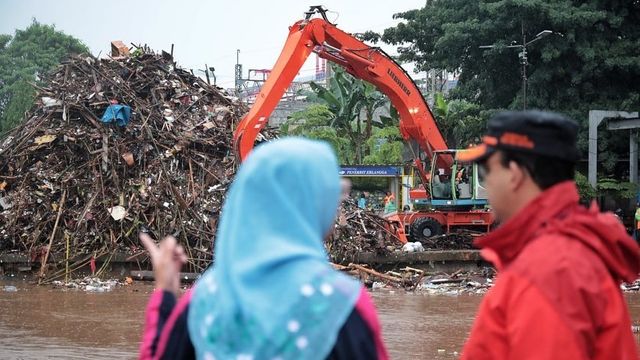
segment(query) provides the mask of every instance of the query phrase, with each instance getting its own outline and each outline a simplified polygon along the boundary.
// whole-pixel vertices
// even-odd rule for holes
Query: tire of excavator
[[[427,238],[434,236],[439,235],[443,233],[443,226],[436,220],[432,218],[428,217],[423,217],[414,221],[411,225],[410,230],[410,234],[413,241],[420,241]]]

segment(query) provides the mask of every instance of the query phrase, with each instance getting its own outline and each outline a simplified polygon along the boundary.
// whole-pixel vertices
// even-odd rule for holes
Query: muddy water
[[[83,291],[54,289],[43,286],[39,287],[18,283],[10,283],[18,288],[16,292],[2,292],[3,286],[10,284],[0,282],[0,359],[128,359],[136,357],[138,342],[140,338],[144,307],[148,297],[153,288],[149,286],[139,286],[123,287],[107,293],[88,293]]]
[[[22,282],[0,282],[0,359],[128,359],[136,357],[143,318],[143,309],[152,288],[149,284],[137,284],[104,293],[90,293],[74,290],[67,291],[45,287],[35,287]],[[375,291],[373,296],[379,311],[387,346],[393,359],[456,359],[470,328],[474,314],[481,299],[479,295],[452,296],[383,291]],[[633,320],[640,321],[640,294],[631,294],[627,296]],[[5,285],[16,285],[17,292],[1,291]]]
[[[481,295],[462,295],[458,296],[436,295],[429,295],[420,293],[390,292],[386,291],[373,294],[383,328],[383,332],[388,350],[393,359],[456,359],[472,324],[474,315],[481,300]]]

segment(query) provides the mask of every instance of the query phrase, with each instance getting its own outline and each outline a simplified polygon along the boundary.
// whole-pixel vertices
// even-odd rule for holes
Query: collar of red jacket
[[[491,262],[499,269],[513,260],[545,222],[556,217],[560,213],[567,208],[578,205],[579,197],[575,183],[571,181],[566,181],[555,185],[541,193],[538,197],[534,199],[518,213],[498,228],[487,235],[476,240],[474,245],[482,250],[482,257]]]

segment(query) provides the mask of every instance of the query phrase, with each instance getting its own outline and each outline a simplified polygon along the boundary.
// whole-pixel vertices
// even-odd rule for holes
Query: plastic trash
[[[116,104],[112,104],[106,109],[101,119],[102,123],[110,123],[115,122],[118,126],[123,127],[127,125],[130,119],[131,113],[131,108],[126,105]]]
[[[407,243],[403,245],[402,250],[403,252],[407,252],[409,253],[414,252],[413,243],[411,242],[407,242]]]
[[[419,252],[424,251],[424,248],[421,242],[407,242],[407,243],[403,245],[402,250],[404,252],[412,253],[413,252]]]
[[[419,252],[424,251],[424,248],[421,242],[414,242],[414,251]]]
[[[42,97],[41,99],[44,106],[45,107],[59,106],[62,105],[62,101],[49,97]]]
[[[117,221],[122,220],[126,215],[126,209],[120,205],[109,208],[108,211],[112,218]]]

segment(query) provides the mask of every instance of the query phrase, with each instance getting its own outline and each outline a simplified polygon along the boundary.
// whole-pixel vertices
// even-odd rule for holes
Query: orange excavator
[[[423,209],[396,212],[385,215],[400,241],[406,242],[410,237],[413,241],[451,231],[455,228],[468,228],[487,231],[494,221],[491,213],[485,210],[486,200],[484,189],[478,180],[478,172],[475,165],[458,163],[454,160],[457,150],[450,150],[437,126],[433,115],[418,88],[406,71],[380,48],[370,46],[338,28],[327,19],[325,8],[313,5],[305,14],[305,18],[298,21],[289,28],[289,34],[283,50],[250,110],[239,123],[234,134],[235,149],[243,161],[250,153],[260,132],[267,124],[270,115],[310,54],[314,53],[344,68],[349,74],[372,84],[389,98],[399,115],[400,132],[405,140],[417,143],[420,150],[414,154],[414,167],[420,175],[423,184],[409,191],[415,209]],[[431,165],[428,173],[421,159],[430,159]]]

